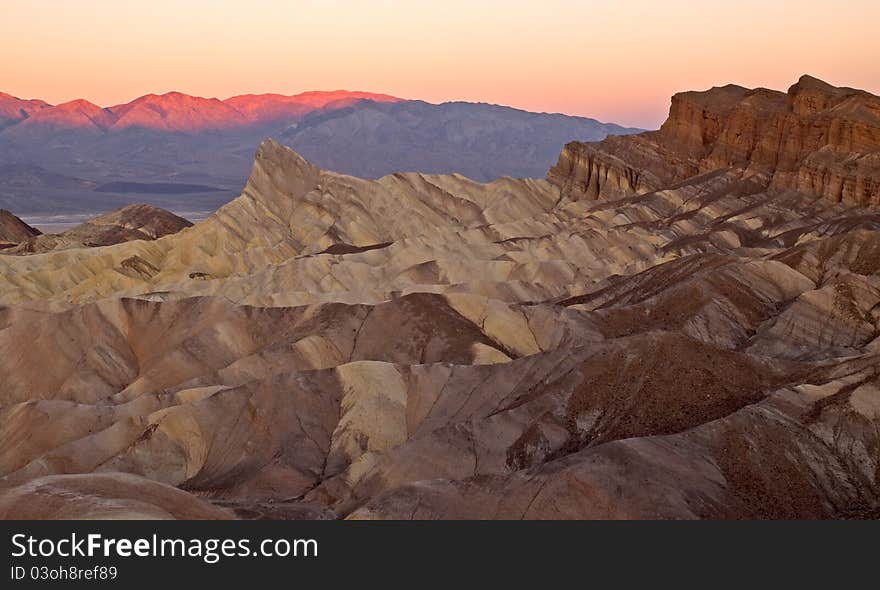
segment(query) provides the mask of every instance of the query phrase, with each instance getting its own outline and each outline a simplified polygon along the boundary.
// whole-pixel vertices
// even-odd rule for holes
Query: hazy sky
[[[845,2],[750,0],[703,1],[427,0],[390,1],[376,0],[150,0],[45,0],[41,2],[0,1],[0,90],[22,97],[39,97],[54,103],[81,97],[105,106],[127,101],[149,92],[177,91],[221,98],[248,92],[294,93],[315,89],[367,90],[432,101],[459,100],[492,102],[534,110],[586,115],[609,121],[653,128],[664,118],[670,93],[731,82],[785,89],[805,72],[835,83],[880,92],[880,0],[849,0]]]

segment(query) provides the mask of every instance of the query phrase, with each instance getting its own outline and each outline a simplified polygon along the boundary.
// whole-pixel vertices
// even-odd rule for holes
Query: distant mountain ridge
[[[275,94],[241,95],[223,100],[191,96],[178,92],[145,95],[128,103],[104,108],[82,99],[57,105],[0,94],[0,206],[24,215],[95,214],[115,209],[137,201],[176,211],[212,211],[237,195],[249,174],[257,146],[266,138],[275,138],[326,169],[371,179],[398,172],[458,173],[483,183],[502,177],[543,177],[565,144],[573,140],[598,142],[610,134],[627,134],[641,131],[584,117],[531,112],[498,105],[458,102],[435,104],[377,93],[339,90],[307,92],[291,96]],[[137,195],[121,188],[136,186],[157,188]],[[205,187],[204,191],[178,190],[172,185]]]
[[[166,131],[197,132],[215,129],[227,129],[290,117],[298,117],[330,105],[347,106],[358,100],[371,100],[377,102],[398,102],[404,100],[388,95],[357,91],[312,91],[290,96],[275,94],[251,94],[235,96],[225,100],[193,96],[178,92],[145,95],[128,102],[104,108],[81,98],[55,105],[37,99],[23,99],[0,92],[0,119],[2,127],[10,127],[18,124],[81,128],[92,128],[104,132],[119,131],[133,127]]]
[[[33,113],[52,106],[42,100],[34,99],[25,100],[0,92],[0,129],[28,118]]]

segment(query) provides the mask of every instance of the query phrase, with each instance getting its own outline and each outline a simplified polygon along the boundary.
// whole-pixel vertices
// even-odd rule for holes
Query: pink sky
[[[621,1],[411,0],[405,2],[345,0],[205,0],[133,2],[114,0],[50,0],[38,3],[4,2],[0,24],[0,90],[25,98],[40,98],[55,103],[82,97],[104,106],[125,102],[146,93],[176,90],[194,95],[223,97],[252,92],[296,93],[307,90],[366,90],[431,101],[461,100],[490,102],[534,110],[577,114],[630,125],[655,127],[664,119],[671,93],[729,83],[785,89],[805,72],[835,84],[853,86],[880,93],[880,1],[862,0],[833,3],[811,1]]]

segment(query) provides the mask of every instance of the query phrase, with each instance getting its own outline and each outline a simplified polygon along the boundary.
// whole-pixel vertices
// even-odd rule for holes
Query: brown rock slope
[[[152,240],[175,233],[193,224],[189,221],[170,212],[147,204],[136,204],[127,206],[95,218],[60,234],[52,234],[36,235],[24,240],[16,247],[8,249],[6,254],[28,254],[81,247],[92,247],[112,245],[135,240]]]
[[[122,473],[109,474],[65,475],[35,479],[19,487],[7,490],[0,499],[0,518],[27,520],[38,519],[75,520],[104,519],[151,519],[226,520],[234,518],[232,513],[172,487]]]
[[[265,142],[243,195],[202,223],[157,240],[0,259],[0,513],[3,517],[138,514],[157,517],[332,518],[859,518],[880,511],[880,255],[880,217],[874,210],[779,186],[749,163],[684,174],[653,190],[597,200],[570,198],[580,171],[553,172],[554,183],[506,179],[483,185],[458,176],[400,174],[369,181],[320,170],[275,142]],[[634,167],[646,153],[632,152]]]
[[[14,215],[8,211],[0,209],[0,250],[6,250],[13,247],[19,243],[40,235],[40,231],[31,227]]]

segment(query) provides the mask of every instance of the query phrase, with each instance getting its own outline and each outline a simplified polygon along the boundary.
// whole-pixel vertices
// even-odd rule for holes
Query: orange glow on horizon
[[[411,1],[303,0],[189,1],[154,0],[148,4],[103,0],[55,1],[37,4],[7,3],[0,26],[0,90],[24,98],[40,98],[55,104],[82,97],[103,107],[126,102],[138,96],[175,90],[198,96],[225,98],[238,94],[270,92],[292,95],[307,90],[362,90],[436,102],[459,100],[499,103],[531,110],[577,114],[628,125],[656,128],[665,116],[671,93],[729,83],[785,89],[805,72],[834,83],[880,92],[880,36],[876,31],[880,2],[861,0],[834,6],[814,1],[668,2],[635,1],[625,2],[481,0]]]

